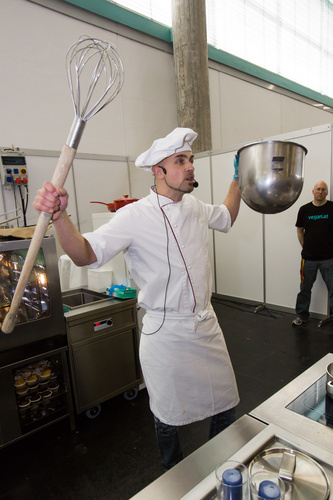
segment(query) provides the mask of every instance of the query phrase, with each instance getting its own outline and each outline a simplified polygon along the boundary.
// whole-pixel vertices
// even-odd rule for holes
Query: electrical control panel
[[[16,184],[19,185],[28,185],[28,171],[25,157],[24,152],[18,150],[10,149],[0,149],[0,164],[1,182],[7,189]]]

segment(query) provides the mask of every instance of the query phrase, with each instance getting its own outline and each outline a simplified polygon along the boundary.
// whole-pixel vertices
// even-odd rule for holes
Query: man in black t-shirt
[[[308,321],[312,287],[316,279],[318,269],[319,269],[329,292],[330,306],[330,318],[333,319],[333,202],[326,200],[328,192],[328,187],[324,180],[316,183],[312,191],[314,197],[313,201],[300,207],[296,223],[298,239],[302,247],[301,277],[300,291],[297,296],[296,307],[297,318],[292,321],[292,326],[299,326],[303,323]]]

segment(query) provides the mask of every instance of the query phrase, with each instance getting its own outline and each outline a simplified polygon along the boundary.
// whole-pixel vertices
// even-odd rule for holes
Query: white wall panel
[[[2,81],[2,97],[1,101],[2,111],[6,117],[6,123],[3,131],[0,124],[1,135],[4,144],[28,148],[57,150],[61,149],[67,138],[74,116],[74,112],[69,87],[67,82],[65,61],[67,49],[83,34],[106,39],[117,45],[117,35],[31,3],[20,0],[14,0],[3,5],[1,10],[3,29],[1,33],[7,50],[3,51],[0,58],[2,67],[6,67],[6,76]],[[121,100],[117,98],[109,107],[87,124],[80,146],[80,152],[110,152],[110,146],[113,145],[113,152],[124,153],[124,138],[119,121],[123,122]],[[114,132],[110,137],[109,124],[112,116]],[[34,26],[34,29],[27,32],[27,26]],[[15,30],[10,29],[15,19]]]
[[[210,70],[209,73],[210,100],[211,125],[212,143],[213,150],[218,150],[222,148],[222,118],[221,114],[225,111],[221,107],[220,103],[221,97],[221,93],[220,74],[218,71]],[[233,140],[233,145],[237,143],[237,139]]]
[[[308,129],[322,125],[324,125],[332,121],[332,114],[326,114],[327,121],[323,121],[323,111],[313,106],[307,106],[303,103],[295,99],[289,98],[285,96],[281,96],[281,113],[282,119],[281,128],[282,132],[292,132],[308,128]]]
[[[215,232],[215,249],[217,292],[219,294],[256,301],[262,304],[263,298],[263,252],[262,229],[262,216],[250,209],[242,201],[238,217],[228,234]],[[235,151],[212,156],[213,188],[213,200],[216,205],[222,203],[227,194],[234,171],[233,164]]]
[[[199,185],[197,188],[195,188],[192,194],[196,196],[199,199],[206,203],[212,203],[211,180],[210,155],[205,157],[195,158],[194,164],[195,168],[195,178]],[[215,273],[214,248],[214,236],[213,231],[210,231],[209,236],[209,258],[214,279]],[[215,285],[215,280],[213,279],[213,292],[216,292]]]
[[[52,177],[58,161],[58,157],[50,156],[26,156],[26,161],[28,173],[28,202],[26,216],[27,226],[32,226],[36,224],[38,219],[38,215],[36,211],[33,207],[33,202],[38,189],[42,187],[44,181],[49,181]],[[77,228],[78,218],[76,207],[75,194],[73,180],[73,172],[71,169],[66,180],[65,186],[70,195],[69,202],[68,211],[71,215],[73,223]],[[13,210],[15,207],[15,201],[12,189],[8,190],[2,187],[1,196],[7,210]],[[17,202],[16,205],[20,207],[18,187],[15,187],[16,198]],[[57,250],[59,257],[63,252],[57,243]],[[51,227],[47,234],[55,234],[55,230]],[[24,225],[23,218],[21,217],[19,224],[22,228]],[[12,226],[16,228],[16,222],[11,222]],[[24,188],[22,187],[22,193],[24,193]],[[22,212],[17,213],[22,215]],[[3,217],[1,220],[5,220]]]
[[[268,90],[249,83],[234,77],[220,73],[220,108],[222,127],[222,148],[232,147],[240,142],[247,143],[257,140],[262,137],[273,134],[278,134],[282,132],[281,125],[281,96]]]
[[[176,90],[174,64],[172,55],[155,49],[143,44],[136,44],[131,40],[119,37],[119,52],[123,60],[125,71],[125,81],[121,96],[124,118],[124,123],[118,132],[125,137],[127,154],[138,155],[149,148],[155,139],[167,135],[177,124]],[[110,122],[110,131],[114,132],[114,126]]]
[[[75,182],[75,186],[78,212],[80,215],[80,232],[92,231],[92,213],[107,212],[107,207],[103,205],[89,203],[92,201],[101,201],[106,203],[110,203],[126,194],[129,194],[129,180],[127,162],[121,161],[111,161],[84,159],[75,159],[73,167]]]
[[[195,178],[199,185],[192,193],[194,195],[204,202],[207,203],[211,203],[212,201],[211,183],[210,160],[210,156],[200,157],[195,157],[194,164],[195,170],[194,174]]]
[[[150,193],[150,189],[155,183],[155,179],[153,173],[136,167],[135,166],[134,160],[130,159],[129,162],[130,189],[130,193],[132,197],[138,198],[142,198],[146,196]]]
[[[247,144],[261,139],[268,136],[275,136],[279,134],[312,127],[328,123],[332,120],[332,114],[297,99],[279,93],[264,86],[257,85],[255,81],[251,82],[242,79],[241,75],[231,75],[221,69],[210,68],[209,76],[210,80],[210,94],[213,150],[232,148],[239,144]]]
[[[283,136],[283,140],[289,140],[303,145],[309,150],[305,158],[304,179],[304,185],[299,199],[287,210],[279,214],[265,215],[266,253],[266,301],[270,304],[275,304],[294,309],[300,282],[299,273],[301,258],[301,248],[297,238],[295,223],[300,206],[313,200],[312,190],[315,183],[320,180],[324,180],[330,187],[331,177],[331,148],[332,138],[330,126],[310,130]],[[313,289],[310,311],[320,314],[327,314],[327,292],[326,287],[319,273]]]
[[[28,172],[29,186],[29,200],[27,214],[27,224],[32,225],[36,224],[38,219],[38,215],[36,211],[33,207],[33,202],[39,188],[40,189],[45,181],[50,181],[52,178],[58,161],[58,157],[34,156],[27,156],[26,160]],[[76,209],[73,182],[73,172],[70,170],[64,186],[69,193],[70,197],[69,202],[68,211],[71,215],[74,225],[77,226],[78,217]]]
[[[80,153],[93,153],[125,156],[138,154],[150,146],[155,137],[165,135],[177,125],[177,115],[175,81],[172,54],[141,44],[112,32],[23,0],[1,0],[1,21],[0,44],[7,49],[0,52],[0,61],[2,68],[6,68],[2,81],[0,103],[3,119],[0,123],[1,146],[49,150],[60,150],[67,139],[74,116],[74,112],[67,80],[65,62],[67,50],[82,34],[110,41],[116,46],[125,67],[125,77],[123,89],[111,104],[88,122],[78,149]],[[27,26],[34,26],[34,30],[27,30]]]

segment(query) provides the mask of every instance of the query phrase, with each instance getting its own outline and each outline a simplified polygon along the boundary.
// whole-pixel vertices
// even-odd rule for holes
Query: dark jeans
[[[304,260],[302,264],[300,291],[297,296],[296,307],[296,314],[303,320],[307,320],[309,317],[309,310],[311,298],[311,293],[313,285],[316,279],[318,270],[319,270],[325,283],[329,293],[330,311],[330,318],[333,319],[333,258],[328,260],[322,260],[318,261]]]
[[[184,458],[180,445],[177,426],[169,425],[162,422],[156,417],[154,415],[155,429],[156,435],[162,459],[162,464],[166,469],[170,469]],[[235,407],[211,417],[211,422],[209,434],[209,439],[211,439],[226,428],[235,421]]]

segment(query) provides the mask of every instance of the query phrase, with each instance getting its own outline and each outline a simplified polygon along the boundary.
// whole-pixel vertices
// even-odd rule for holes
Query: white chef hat
[[[189,128],[176,127],[171,133],[169,133],[166,137],[155,140],[150,148],[145,152],[138,156],[135,162],[136,167],[151,171],[151,168],[165,158],[170,156],[178,152],[187,151],[191,151],[191,145],[196,138],[198,134]]]

